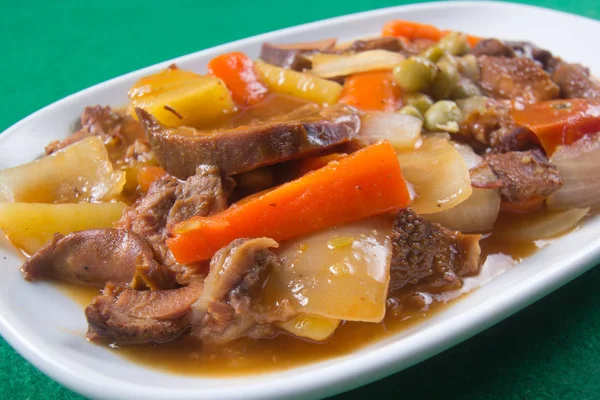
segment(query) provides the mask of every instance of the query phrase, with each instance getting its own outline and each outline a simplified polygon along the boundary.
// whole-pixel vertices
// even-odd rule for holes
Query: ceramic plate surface
[[[82,308],[50,284],[24,282],[19,269],[22,259],[6,240],[0,242],[0,263],[2,270],[0,285],[0,333],[19,353],[52,378],[87,397],[113,399],[140,398],[151,399],[253,399],[314,398],[327,396],[359,386],[401,370],[436,354],[468,338],[544,296],[592,267],[600,255],[600,215],[589,220],[580,228],[549,245],[522,263],[423,323],[348,355],[290,370],[263,375],[227,378],[212,378],[171,375],[130,362],[105,348],[88,343],[84,338],[86,323]],[[207,62],[219,53],[242,50],[253,57],[257,57],[262,42],[294,42],[336,37],[343,41],[377,34],[384,23],[392,19],[414,20],[488,37],[529,40],[558,54],[566,60],[586,64],[596,75],[600,74],[600,57],[595,49],[600,32],[600,23],[586,18],[523,5],[483,2],[442,2],[398,7],[356,14],[269,33],[195,53],[120,77],[75,94],[47,107],[18,123],[0,135],[0,169],[24,163],[42,154],[45,145],[70,133],[81,111],[86,105],[103,104],[118,106],[125,104],[127,89],[140,77],[159,70],[174,62],[184,69],[205,72]],[[564,35],[565,30],[578,41],[568,40]]]

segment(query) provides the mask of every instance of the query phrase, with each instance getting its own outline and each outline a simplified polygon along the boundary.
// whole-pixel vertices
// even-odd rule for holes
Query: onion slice
[[[495,227],[496,229],[495,235],[501,236],[502,240],[506,242],[528,242],[541,239],[548,239],[565,233],[576,227],[588,212],[590,208],[574,208],[563,211],[550,211],[544,210],[528,214],[519,214],[518,217],[505,215],[501,217]]]
[[[378,111],[371,111],[363,117],[360,133],[362,138],[371,141],[388,140],[392,145],[396,151],[413,150],[418,142],[421,136],[422,121],[415,117],[403,114]]]
[[[550,161],[557,167],[564,184],[560,189],[548,197],[547,204],[549,209],[564,209],[588,207],[594,208],[600,206],[600,180],[597,173],[600,169],[600,134],[584,136],[573,144],[559,147],[552,156]]]
[[[447,140],[437,137],[423,138],[423,145],[415,151],[398,154],[398,158],[403,174],[407,181],[414,185],[417,196],[412,205],[412,209],[419,214],[429,214],[436,213],[453,208],[470,197],[472,192],[469,170],[460,154]]]
[[[499,192],[499,189],[483,189],[473,188],[471,196],[466,200],[451,209],[436,213],[423,215],[426,219],[439,224],[449,229],[467,233],[488,231],[492,228],[499,214],[501,200]]]
[[[310,56],[312,63],[312,73],[321,77],[326,78],[342,77],[357,73],[378,70],[391,70],[401,61],[406,57],[398,53],[384,50],[371,50],[351,55],[317,54]]]

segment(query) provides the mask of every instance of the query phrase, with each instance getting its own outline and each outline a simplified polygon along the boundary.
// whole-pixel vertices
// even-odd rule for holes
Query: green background
[[[366,10],[409,3],[402,1],[376,0],[305,0],[287,3],[271,0],[149,1],[57,1],[57,5],[46,1],[0,0],[0,132],[36,110],[72,93],[127,72],[165,60],[230,41],[273,30],[322,19]],[[438,399],[600,399],[600,268],[596,268],[540,301],[481,334],[427,361],[391,377],[340,396],[345,399],[374,398]],[[81,397],[49,379],[25,361],[0,338],[0,399],[77,399]],[[540,0],[527,2],[600,19],[600,6],[597,0],[582,0],[576,3],[559,0]]]

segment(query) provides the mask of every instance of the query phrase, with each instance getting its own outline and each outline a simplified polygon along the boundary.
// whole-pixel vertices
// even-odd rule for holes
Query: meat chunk
[[[552,81],[549,76],[535,61],[525,58],[516,58],[481,56],[478,58],[481,71],[481,78],[479,85],[485,92],[493,97],[506,99],[517,100],[524,103],[535,103],[556,98],[559,96],[559,88]]]
[[[161,264],[166,266],[178,274],[178,282],[186,283],[190,274],[197,272],[195,266],[186,266],[178,264],[165,243],[169,230],[175,224],[195,216],[205,216],[227,209],[227,200],[218,168],[213,166],[200,165],[197,169],[196,173],[183,182],[169,176],[164,177],[154,182],[145,196],[137,200],[135,204],[124,211],[123,216],[115,226],[132,231],[147,239],[154,252],[155,259]]]
[[[460,124],[460,133],[465,137],[472,138],[480,143],[493,148],[497,151],[503,152],[517,150],[527,150],[537,145],[537,141],[535,135],[528,129],[524,127],[518,126],[510,114],[511,106],[509,101],[505,100],[488,99],[484,108],[475,110],[465,116],[465,120]]]
[[[410,284],[426,287],[428,291],[437,292],[456,289],[462,286],[461,276],[469,275],[477,273],[480,267],[480,250],[479,243],[480,235],[464,235],[458,232],[451,231],[435,223],[425,220],[408,208],[398,213],[393,224],[392,237],[393,249],[391,267],[390,294]]]
[[[492,38],[490,39],[485,39],[478,42],[476,46],[475,45],[471,51],[471,53],[477,56],[486,55],[486,56],[503,57],[515,57],[515,53],[514,50],[503,42],[497,39]]]
[[[222,180],[218,168],[214,166],[200,165],[197,169],[195,174],[188,178],[184,183],[177,185],[175,193],[176,200],[170,210],[167,219],[167,229],[170,230],[176,223],[181,222],[195,216],[207,216],[226,209],[228,205],[227,200],[223,189]]]
[[[276,121],[224,130],[220,130],[209,133],[201,133],[194,129],[184,127],[169,129],[162,127],[154,117],[141,109],[137,109],[137,113],[145,128],[158,161],[167,172],[181,179],[185,179],[194,173],[199,164],[216,165],[224,176],[231,175],[252,170],[256,168],[306,156],[346,142],[357,136],[360,126],[360,118],[352,108],[342,105],[334,105],[297,119],[282,118]]]
[[[596,99],[600,100],[600,83],[594,81],[591,77],[588,69],[579,64],[570,64],[561,62],[553,73],[552,78],[555,83],[559,86],[561,97],[566,98],[577,98]]]
[[[81,128],[70,136],[62,140],[51,142],[46,148],[46,154],[51,154],[89,136],[98,136],[102,138],[107,145],[111,158],[116,159],[126,151],[128,146],[132,145],[137,140],[144,140],[144,133],[140,124],[131,117],[114,111],[109,106],[103,107],[98,105],[91,107],[86,107],[81,116]]]
[[[561,187],[563,183],[558,170],[553,164],[551,164],[542,152],[538,150],[532,150],[528,151],[513,151],[501,154],[488,154],[484,157],[487,162],[494,172],[502,182],[501,195],[504,200],[513,203],[520,203],[533,198],[542,198],[546,197]]]
[[[349,47],[348,50],[356,52],[360,52],[372,50],[385,50],[395,52],[399,52],[403,49],[402,42],[398,38],[394,37],[378,37],[378,38],[359,40],[354,41]]]
[[[26,280],[51,279],[97,287],[104,287],[108,281],[132,285],[138,287],[147,287],[155,289],[172,286],[172,277],[169,271],[159,265],[154,259],[152,250],[144,239],[133,232],[115,229],[95,229],[75,232],[65,236],[57,232],[52,241],[38,251],[23,264],[22,271]]]
[[[288,303],[283,304],[278,310],[259,310],[253,303],[265,280],[266,276],[272,268],[278,268],[278,260],[276,256],[269,248],[278,247],[278,243],[271,239],[263,238],[255,239],[237,239],[216,253],[212,258],[210,272],[207,277],[202,295],[194,305],[192,324],[196,325],[192,333],[205,341],[223,343],[233,340],[246,335],[253,337],[274,334],[274,328],[269,324],[279,320],[283,321],[291,318],[294,314]]]
[[[559,58],[554,57],[550,51],[540,48],[529,42],[519,41],[507,41],[506,43],[514,52],[517,57],[522,57],[534,60],[541,64],[544,69],[549,73],[553,72],[560,60]]]
[[[316,52],[323,52],[333,49],[336,43],[336,39],[326,39],[317,42],[288,44],[277,44],[263,43],[261,50],[260,58],[268,63],[282,67],[298,71],[311,68],[312,64],[310,60],[304,56]]]
[[[120,345],[152,343],[163,343],[174,339],[183,334],[189,325],[191,307],[201,294],[203,286],[202,279],[197,278],[187,286],[180,289],[144,291],[125,289],[119,286],[109,285],[105,288],[103,295],[96,297],[92,303],[87,307],[85,312],[88,323],[87,339],[94,341],[104,341]]]

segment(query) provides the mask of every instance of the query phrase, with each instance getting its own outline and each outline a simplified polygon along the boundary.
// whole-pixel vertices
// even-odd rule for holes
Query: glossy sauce
[[[227,376],[263,373],[288,369],[345,355],[410,327],[417,325],[454,302],[460,301],[461,291],[443,293],[448,298],[457,298],[449,301],[440,300],[439,296],[430,296],[424,293],[429,303],[423,308],[421,301],[414,302],[409,295],[406,302],[388,309],[385,319],[380,323],[345,322],[326,343],[316,343],[285,334],[281,334],[275,338],[259,340],[246,338],[221,346],[203,346],[191,337],[186,337],[163,345],[114,347],[112,351],[132,361],[153,368],[180,375]],[[507,244],[492,235],[481,240],[482,260],[489,259],[485,266],[491,270],[486,271],[488,276],[492,277],[515,265],[538,249],[534,242],[513,244]],[[63,291],[84,307],[99,293],[98,289],[93,289],[63,284],[59,284]],[[490,279],[482,276],[481,282],[477,282],[479,277],[471,278],[471,290]]]

